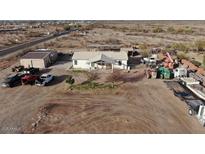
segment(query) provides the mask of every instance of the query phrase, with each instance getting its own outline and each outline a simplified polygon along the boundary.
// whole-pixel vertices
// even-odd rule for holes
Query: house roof
[[[99,60],[103,60],[99,58],[102,58],[107,60],[109,57],[109,60],[128,60],[128,57],[126,52],[122,51],[118,52],[108,51],[100,51],[92,52],[84,51],[86,52],[81,51],[83,52],[74,52],[74,54],[72,58],[74,60],[89,60],[93,61],[98,59]]]
[[[100,53],[100,54],[94,57],[89,59],[90,62],[105,61],[103,62],[111,63],[115,63],[115,60],[114,59],[107,56],[102,53]]]
[[[38,52],[29,52],[23,56],[22,57],[21,59],[42,59],[51,53],[47,51],[46,52],[42,52],[36,51]]]

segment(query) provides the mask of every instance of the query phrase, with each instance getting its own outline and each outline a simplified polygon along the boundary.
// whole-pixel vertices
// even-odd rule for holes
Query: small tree
[[[66,83],[70,85],[70,89],[72,86],[75,82],[74,78],[70,75],[68,75],[68,77],[66,79]]]
[[[89,82],[90,81],[97,80],[99,78],[99,74],[96,72],[91,72],[87,73],[87,74]]]
[[[121,71],[114,71],[113,73],[109,75],[106,79],[108,82],[112,82],[112,87],[114,87],[115,82],[118,82],[123,80],[122,77],[121,73],[119,72]]]

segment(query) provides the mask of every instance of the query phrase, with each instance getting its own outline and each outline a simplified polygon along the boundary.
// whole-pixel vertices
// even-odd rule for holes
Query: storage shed
[[[57,58],[57,54],[58,55],[56,51],[53,51],[47,50],[45,51],[39,51],[29,52],[23,56],[20,60],[20,64],[26,68],[32,67],[39,68],[45,68],[49,66],[55,62]]]

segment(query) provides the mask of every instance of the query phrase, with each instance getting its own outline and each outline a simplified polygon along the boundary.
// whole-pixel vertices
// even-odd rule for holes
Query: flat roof
[[[25,55],[20,58],[22,59],[42,59],[50,54],[52,52],[46,51],[42,52],[36,51],[38,52],[29,52],[25,54]]]

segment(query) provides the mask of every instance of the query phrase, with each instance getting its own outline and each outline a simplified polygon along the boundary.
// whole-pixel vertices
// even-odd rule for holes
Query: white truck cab
[[[203,126],[205,126],[205,106],[204,105],[200,105],[199,110],[197,116],[198,119]]]

